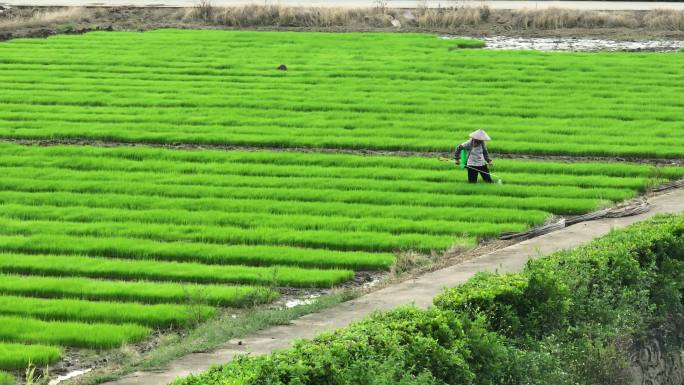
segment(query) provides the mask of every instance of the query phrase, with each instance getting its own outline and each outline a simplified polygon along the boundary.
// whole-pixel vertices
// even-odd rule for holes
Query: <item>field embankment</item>
[[[186,28],[251,29],[348,32],[355,31],[373,31],[430,32],[471,36],[577,36],[621,39],[684,38],[684,11],[668,10],[634,11],[599,11],[564,9],[533,9],[511,10],[493,9],[486,6],[472,7],[393,9],[382,5],[364,8],[290,7],[279,5],[224,7],[213,6],[208,2],[200,2],[198,6],[190,8],[118,7],[16,7],[0,9],[0,40],[22,37],[42,37],[64,33],[79,33],[96,30],[139,31],[161,28]]]
[[[608,235],[576,250],[561,252],[531,262],[521,274],[479,274],[464,285],[446,291],[435,299],[435,306],[427,310],[409,307],[374,315],[364,321],[334,332],[324,334],[311,341],[299,341],[293,348],[266,356],[242,357],[197,376],[179,380],[173,384],[198,385],[232,383],[239,380],[241,384],[263,383],[280,384],[296,381],[303,384],[335,383],[344,384],[370,383],[433,384],[575,384],[624,384],[634,379],[630,373],[631,353],[653,338],[661,342],[664,355],[675,356],[669,377],[659,377],[663,384],[679,384],[684,373],[678,359],[682,348],[684,313],[681,302],[683,263],[684,216],[660,216]]]

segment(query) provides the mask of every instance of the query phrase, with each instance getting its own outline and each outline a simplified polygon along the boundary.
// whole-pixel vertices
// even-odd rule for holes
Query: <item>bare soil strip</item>
[[[310,339],[323,332],[338,329],[363,318],[375,311],[388,310],[403,305],[414,304],[420,307],[428,307],[432,302],[432,298],[445,288],[462,284],[475,274],[482,271],[513,272],[521,271],[527,261],[559,250],[573,248],[588,242],[607,233],[612,229],[624,227],[633,223],[645,220],[659,213],[676,213],[684,211],[684,190],[680,189],[649,199],[652,206],[651,211],[635,216],[612,219],[608,218],[590,222],[584,222],[498,250],[466,262],[429,273],[393,286],[388,287],[316,314],[308,315],[294,321],[288,325],[275,327],[261,331],[250,337],[232,341],[215,351],[189,355],[172,363],[161,371],[153,373],[136,373],[107,385],[161,385],[169,383],[178,377],[201,372],[213,365],[228,362],[237,355],[244,354],[260,355],[291,346],[292,342],[299,339]]]

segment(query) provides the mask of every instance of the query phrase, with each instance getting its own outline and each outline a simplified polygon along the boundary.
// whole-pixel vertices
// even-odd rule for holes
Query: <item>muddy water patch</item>
[[[680,50],[684,45],[684,40],[659,40],[627,41],[604,39],[570,38],[535,38],[497,36],[483,39],[486,43],[485,49],[521,49],[545,51],[568,51],[583,52],[608,51],[651,52],[675,52]],[[446,39],[451,39],[460,38],[460,36],[442,36]]]
[[[76,370],[68,373],[64,375],[61,375],[54,379],[49,381],[48,385],[57,385],[63,382],[77,377],[87,373],[91,371],[93,369],[91,368],[87,369],[81,370]]]
[[[317,294],[311,294],[304,298],[297,298],[289,300],[285,303],[285,307],[288,308],[293,308],[297,306],[308,305],[313,304],[318,297],[321,295]]]

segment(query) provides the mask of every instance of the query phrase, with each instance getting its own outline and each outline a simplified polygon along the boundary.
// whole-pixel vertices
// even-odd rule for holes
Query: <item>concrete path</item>
[[[499,250],[464,263],[426,274],[417,278],[383,289],[316,314],[311,314],[300,318],[285,326],[279,326],[264,330],[250,337],[240,339],[243,345],[238,345],[238,341],[231,341],[213,352],[188,355],[172,363],[161,372],[151,373],[136,373],[108,385],[164,385],[179,377],[204,371],[212,365],[229,362],[236,354],[265,354],[275,350],[289,347],[295,339],[310,339],[323,332],[337,329],[359,320],[377,310],[387,310],[411,303],[421,307],[429,307],[433,298],[445,288],[455,286],[465,282],[476,273],[483,271],[516,272],[521,270],[529,259],[563,249],[573,248],[605,234],[614,228],[620,228],[651,217],[659,213],[684,212],[684,189],[680,189],[649,199],[652,209],[647,213],[631,217],[612,219],[606,219],[582,223]]]
[[[486,5],[493,9],[532,9],[561,8],[587,10],[638,10],[671,9],[684,10],[684,3],[660,2],[598,1],[518,1],[494,0],[386,0],[386,6],[390,8],[415,8],[420,4],[432,8],[460,6],[470,6],[475,7]],[[0,0],[0,5],[51,6],[128,6],[151,7],[187,7],[197,4],[198,0],[74,0]],[[378,0],[210,0],[214,6],[236,6],[252,4],[277,4],[287,6],[320,7],[375,7]]]

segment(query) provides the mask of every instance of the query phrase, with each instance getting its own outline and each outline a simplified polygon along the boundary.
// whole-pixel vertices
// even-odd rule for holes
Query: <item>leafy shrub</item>
[[[479,273],[463,286],[448,290],[435,298],[434,302],[436,306],[442,309],[473,314],[483,313],[489,321],[491,329],[510,337],[521,337],[527,335],[538,337],[561,327],[569,307],[568,293],[566,286],[552,274],[545,272],[533,272],[529,274],[508,274],[502,275],[490,273]]]
[[[457,312],[480,313],[484,314],[491,324],[492,330],[497,330],[506,335],[516,334],[520,329],[522,322],[519,315],[525,311],[524,294],[528,285],[528,279],[520,274],[513,274],[501,275],[490,273],[479,273],[461,287],[454,288],[446,291],[434,299],[435,305],[442,309]]]
[[[421,310],[414,307],[406,307],[389,312],[375,314],[366,320],[335,332],[322,335],[312,341],[300,341],[292,349],[259,357],[241,357],[222,367],[215,368],[205,374],[178,382],[178,384],[223,384],[226,379],[231,383],[268,384],[373,384],[389,383],[424,384],[490,384],[488,379],[500,377],[506,351],[501,339],[493,333],[487,331],[482,319],[459,318],[455,313],[442,311],[436,308]],[[388,365],[395,369],[387,371]],[[365,368],[370,368],[370,372],[365,372]],[[481,376],[475,373],[488,373]]]
[[[583,247],[529,262],[521,274],[480,273],[462,286],[447,290],[435,299],[435,307],[425,310],[408,307],[374,315],[363,321],[313,340],[299,342],[291,349],[259,357],[241,357],[224,366],[215,368],[204,374],[177,381],[175,385],[234,384],[471,384],[475,385],[552,384],[614,385],[629,383],[628,362],[629,341],[648,337],[654,330],[667,341],[668,349],[679,354],[682,349],[684,274],[684,215],[660,216],[622,231],[616,231]]]

